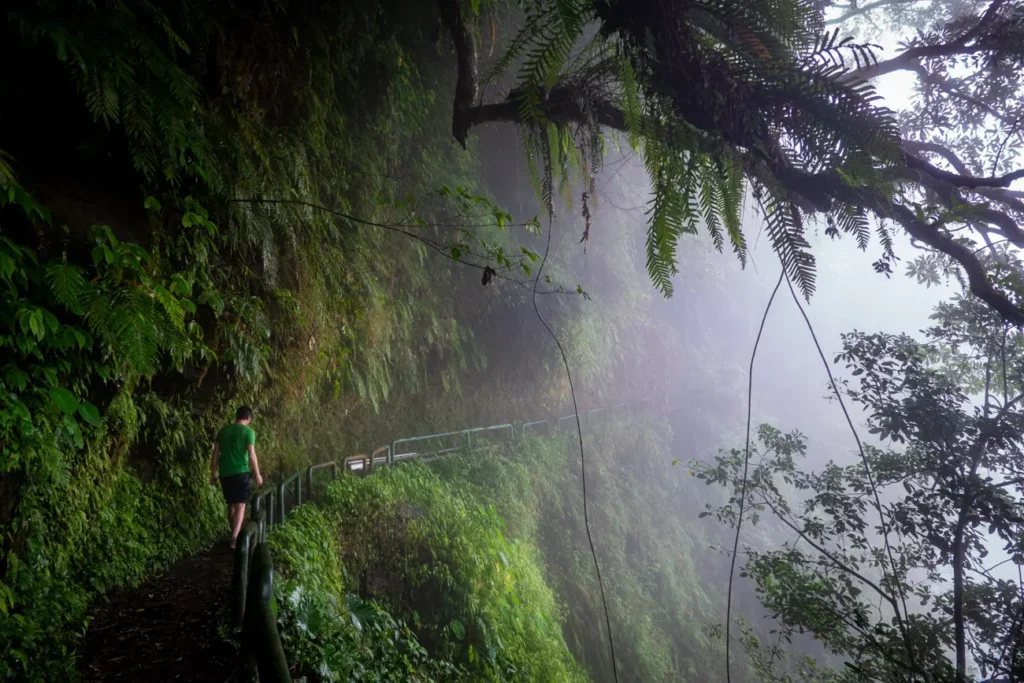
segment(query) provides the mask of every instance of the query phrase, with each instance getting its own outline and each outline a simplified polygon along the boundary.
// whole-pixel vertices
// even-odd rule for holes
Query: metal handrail
[[[293,480],[296,484],[296,504],[290,510],[301,505],[302,488],[301,479],[298,472],[293,472],[280,483],[278,487],[278,501],[280,513],[279,523],[281,523],[286,519],[286,514],[290,509],[286,507],[285,490],[286,488]]]
[[[472,435],[474,434],[508,430],[508,440],[510,441],[514,439],[514,426],[511,424],[501,424],[497,425],[462,430],[462,433],[466,435],[467,443],[467,448],[472,448]]]
[[[464,450],[464,448],[459,446],[424,453],[404,454],[399,457],[404,457],[407,459],[418,459],[424,462],[432,461],[439,457]]]
[[[232,623],[237,626],[241,626],[244,618],[251,557],[256,545],[265,541],[265,532],[266,510],[260,510],[255,517],[245,524],[237,539],[234,555],[232,587]]]
[[[369,466],[369,471],[372,472],[379,458],[377,456],[381,453],[386,453],[383,459],[382,459],[386,465],[390,460],[392,449],[391,445],[385,445],[376,448],[370,455]]]
[[[403,453],[399,453],[397,449],[399,444],[405,444],[419,442],[452,436],[461,436],[464,432],[460,430],[422,436],[402,438],[394,440],[391,445],[391,449],[388,456],[388,465],[392,465],[397,457],[404,455],[407,456],[415,456],[419,454],[415,452]]]
[[[307,466],[306,476],[307,499],[312,500],[314,495],[313,482],[313,473],[323,469],[331,469],[331,481],[337,480],[338,466],[337,461],[329,461],[322,464]]]
[[[579,418],[582,425],[583,416],[580,416],[576,413],[568,415],[564,416],[557,419],[556,424],[556,431],[560,433],[562,430],[561,425],[563,421],[568,420],[575,420]]]
[[[240,532],[234,555],[231,605],[233,622],[242,628],[243,641],[248,654],[256,663],[260,680],[265,683],[291,683],[290,673],[271,605],[273,590],[273,574],[269,548],[266,542],[267,527],[283,523],[288,512],[302,504],[302,476],[298,471],[289,475],[275,488],[269,487],[256,493],[252,500],[251,517]],[[383,460],[386,465],[393,465],[397,460],[416,459],[433,459],[449,453],[472,449],[473,435],[507,430],[508,442],[515,439],[515,427],[511,423],[429,435],[396,439],[389,445],[376,448],[369,456],[362,454],[348,456],[342,460],[340,468],[343,473],[352,471],[348,464],[358,461],[363,463],[363,474],[373,471],[376,461]],[[584,417],[574,414],[558,418],[553,422],[555,431],[562,432],[561,425],[564,420],[586,419],[588,426],[594,417],[606,411],[612,416],[619,410],[650,406],[649,398],[589,411]],[[398,445],[458,436],[459,444],[425,453],[413,451],[399,454]],[[336,460],[306,467],[307,502],[313,499],[313,472],[330,468],[332,479],[336,481],[339,465]],[[552,421],[539,420],[522,424],[520,435],[525,438],[529,430],[543,424],[547,435],[552,435]],[[295,504],[289,508],[286,501],[285,490],[294,480],[296,489]],[[490,443],[476,448],[497,448],[500,444]]]
[[[551,429],[550,420],[539,420],[525,423],[521,426],[521,437],[525,438],[528,430],[532,429],[538,425],[544,425],[544,431],[546,435],[550,435]]]
[[[246,608],[243,618],[243,641],[247,652],[255,661],[261,683],[290,683],[292,679],[276,622],[276,616],[271,604],[273,593],[273,573],[270,552],[266,542],[260,542],[253,551],[251,559],[251,579],[246,587]]]
[[[252,508],[254,514],[258,514],[260,510],[265,508],[268,510],[266,518],[266,523],[272,526],[275,524],[274,509],[275,511],[275,492],[273,488],[267,488],[257,493],[254,498]],[[264,499],[269,498],[269,503],[265,504]]]

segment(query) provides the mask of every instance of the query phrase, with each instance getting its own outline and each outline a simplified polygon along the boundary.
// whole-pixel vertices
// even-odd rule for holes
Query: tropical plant
[[[960,295],[935,309],[935,324],[921,342],[904,335],[847,333],[836,361],[845,361],[851,379],[841,385],[843,394],[866,412],[866,425],[875,443],[865,442],[855,464],[830,463],[820,472],[805,472],[800,463],[809,446],[802,435],[762,425],[749,458],[749,476],[744,475],[747,452],[738,448],[722,455],[714,465],[697,465],[700,479],[728,488],[732,497],[725,505],[708,508],[720,521],[737,524],[742,504],[748,524],[769,523],[785,541],[775,549],[747,548],[744,571],[754,582],[763,603],[778,622],[783,639],[808,631],[846,662],[833,681],[1011,681],[1021,679],[1023,587],[1019,572],[1024,556],[1024,518],[1019,511],[1024,498],[1024,384],[1021,379],[1024,345],[992,311],[970,296]]]
[[[720,248],[727,237],[742,259],[747,247],[736,221],[748,187],[764,214],[767,231],[791,280],[809,297],[814,288],[814,261],[804,237],[806,220],[824,217],[830,235],[853,234],[860,248],[866,248],[873,214],[883,251],[875,269],[888,274],[895,260],[891,243],[892,223],[902,227],[915,241],[953,261],[966,275],[971,291],[1013,324],[1024,323],[1024,313],[986,272],[969,245],[951,231],[962,225],[982,235],[996,233],[1020,247],[1021,199],[1008,188],[1024,171],[973,175],[964,164],[947,171],[928,160],[929,154],[943,150],[901,138],[894,113],[882,106],[869,81],[883,71],[933,66],[944,58],[965,60],[973,84],[999,83],[1000,92],[1021,92],[1017,80],[1024,57],[1019,48],[1024,16],[1010,3],[994,0],[976,12],[966,12],[888,61],[878,63],[873,45],[855,43],[824,27],[823,3],[804,0],[710,0],[619,2],[576,0],[525,1],[526,23],[484,84],[521,62],[518,79],[503,101],[482,102],[477,75],[477,55],[459,0],[441,0],[441,17],[454,39],[459,65],[452,132],[460,142],[476,124],[506,121],[525,127],[528,149],[541,155],[544,199],[550,200],[556,180],[576,165],[586,183],[601,160],[602,129],[624,134],[644,157],[655,191],[648,215],[648,269],[656,285],[670,293],[677,239],[703,222]],[[922,111],[928,126],[950,119],[929,103]]]
[[[568,652],[560,628],[561,613],[541,573],[538,555],[528,544],[507,538],[493,506],[481,506],[422,466],[410,464],[366,478],[346,477],[329,488],[323,510],[303,510],[271,537],[282,558],[286,580],[278,592],[287,608],[283,622],[302,669],[328,671],[342,679],[375,667],[388,677],[404,673],[427,680],[582,681],[585,677]],[[367,598],[373,598],[404,623],[399,623]],[[345,641],[355,641],[351,652],[345,652]]]

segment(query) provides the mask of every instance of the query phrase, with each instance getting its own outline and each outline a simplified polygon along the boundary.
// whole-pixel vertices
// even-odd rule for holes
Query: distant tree
[[[915,242],[939,255],[936,267],[958,269],[974,294],[1014,325],[1024,324],[1024,315],[1004,283],[994,282],[977,256],[971,234],[1024,247],[1024,195],[1010,187],[1024,172],[1009,170],[1019,148],[1020,73],[1024,73],[1024,14],[1016,2],[934,2],[936,27],[907,41],[899,56],[876,63],[876,49],[844,38],[826,25],[824,10],[832,3],[808,0],[520,0],[527,19],[503,56],[481,78],[470,13],[459,0],[438,0],[442,21],[451,34],[458,58],[458,80],[454,100],[453,135],[464,144],[470,129],[483,123],[510,122],[520,125],[530,158],[541,163],[536,185],[549,206],[560,187],[567,192],[571,168],[587,183],[601,162],[605,129],[621,132],[642,155],[654,186],[647,236],[647,267],[656,285],[670,294],[678,238],[705,225],[719,249],[728,241],[742,260],[748,248],[738,218],[748,187],[765,215],[767,232],[790,277],[807,297],[814,291],[814,260],[805,237],[807,219],[822,219],[830,236],[851,235],[864,250],[875,231],[883,247],[875,269],[888,274],[896,260],[891,241],[893,225],[903,228]],[[870,81],[881,73],[918,69],[928,83],[925,106],[901,120],[880,104]],[[970,120],[983,140],[970,155],[941,136]],[[518,78],[498,99],[485,99],[513,68]],[[982,113],[997,102],[1007,107],[1001,117]],[[866,14],[868,3],[852,3],[844,9]],[[987,105],[970,102],[981,93]],[[902,3],[884,3],[893,11]]]
[[[1024,561],[1024,340],[980,302],[965,295],[938,306],[923,342],[904,335],[853,333],[844,335],[841,359],[853,377],[839,391],[865,410],[867,427],[878,445],[863,444],[863,461],[846,466],[831,462],[820,472],[805,472],[800,463],[808,447],[803,436],[762,425],[750,454],[749,477],[743,487],[745,448],[722,454],[714,465],[695,465],[698,477],[732,491],[729,502],[706,513],[735,525],[743,495],[747,524],[772,523],[788,535],[779,547],[767,550],[747,549],[744,571],[753,581],[765,607],[778,620],[784,641],[795,633],[810,633],[847,662],[832,680],[936,683],[978,681],[1005,683],[1024,680],[1024,585],[1019,568]],[[989,557],[993,548],[999,548],[1002,559]]]
[[[987,4],[987,0],[855,0],[834,2],[827,0],[819,4],[827,13],[826,25],[839,25],[845,28],[855,28],[877,37],[885,32],[905,35],[911,31],[925,31],[937,22],[948,21],[966,13],[977,12],[979,8]]]

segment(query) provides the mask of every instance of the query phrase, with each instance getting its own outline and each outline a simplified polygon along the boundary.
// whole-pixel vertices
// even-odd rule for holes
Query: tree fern
[[[571,93],[582,116],[573,119],[578,128],[595,127],[591,112],[597,107],[617,106],[629,144],[641,153],[655,194],[648,208],[647,267],[655,287],[670,295],[679,238],[704,224],[717,250],[724,250],[726,235],[741,263],[746,263],[747,247],[741,223],[747,176],[761,189],[767,231],[788,275],[807,297],[814,291],[814,261],[803,233],[803,217],[774,173],[782,166],[812,174],[837,169],[863,169],[857,182],[875,183],[879,168],[903,164],[895,115],[878,105],[879,97],[871,85],[842,79],[849,70],[874,60],[874,46],[858,44],[825,30],[819,3],[808,0],[690,0],[678,3],[654,3],[643,10],[659,14],[654,24],[619,2],[600,6],[568,0],[529,0],[526,27],[513,41],[509,53],[499,63],[506,67],[523,60],[514,94],[524,126],[543,126],[544,96],[553,90]],[[854,235],[859,246],[865,246],[869,232],[864,211],[838,205],[833,209],[837,230]],[[554,169],[545,161],[541,197],[550,204],[549,173],[564,184],[568,171],[564,146]],[[594,11],[604,23],[602,30],[583,45],[582,22],[591,19]],[[724,83],[742,96],[712,90],[709,81]],[[687,93],[684,83],[688,77],[708,96]],[[552,143],[535,135],[529,139],[548,148]],[[549,150],[538,158],[553,160]],[[686,119],[700,121],[700,130]]]

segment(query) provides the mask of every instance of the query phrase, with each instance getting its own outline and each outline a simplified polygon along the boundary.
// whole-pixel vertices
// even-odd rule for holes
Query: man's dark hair
[[[236,413],[236,420],[239,421],[249,419],[253,416],[253,410],[247,406],[239,407]]]

